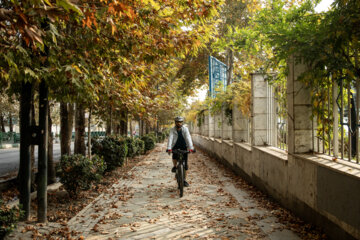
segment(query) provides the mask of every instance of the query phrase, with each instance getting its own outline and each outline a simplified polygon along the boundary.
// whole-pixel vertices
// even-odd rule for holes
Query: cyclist
[[[178,149],[185,150],[189,149],[190,152],[194,152],[194,149],[190,133],[187,127],[183,125],[184,118],[180,116],[179,116],[174,119],[175,121],[175,127],[171,128],[168,140],[167,152],[170,155],[173,149]],[[173,157],[173,165],[172,172],[176,172],[176,167],[178,156],[179,155],[174,153],[172,159]],[[184,154],[185,170],[189,170],[188,169],[188,153]],[[184,182],[184,186],[188,188],[189,185],[186,180]],[[186,179],[186,171],[185,172],[185,177]]]

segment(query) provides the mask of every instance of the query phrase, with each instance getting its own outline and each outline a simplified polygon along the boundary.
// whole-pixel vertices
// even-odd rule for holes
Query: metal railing
[[[20,142],[20,134],[18,133],[13,132],[9,132],[5,133],[6,132],[0,132],[0,145],[5,144],[15,144]]]
[[[313,139],[313,148],[315,153],[321,153],[331,156],[335,159],[339,158],[345,160],[359,164],[359,152],[360,148],[359,143],[359,120],[360,94],[359,83],[355,84],[346,82],[341,79],[339,86],[336,82],[332,82],[329,80],[328,84],[316,93],[322,96],[320,102],[314,102],[314,106],[317,110],[313,124],[313,130],[314,134]]]
[[[279,83],[274,85],[274,94],[273,92],[274,98],[275,113],[276,129],[276,138],[274,146],[283,150],[287,150],[288,147],[287,142],[287,125],[288,127],[287,121],[286,90],[286,86],[285,88],[284,84]]]

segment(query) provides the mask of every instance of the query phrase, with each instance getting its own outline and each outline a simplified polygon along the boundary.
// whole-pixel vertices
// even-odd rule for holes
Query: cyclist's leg
[[[184,159],[184,164],[185,162],[184,166],[185,164],[184,169],[184,182],[186,183],[184,183],[186,187],[190,185],[186,182],[187,171],[188,169],[188,153],[187,153],[183,155]]]
[[[188,168],[188,153],[186,153],[182,156],[184,157],[185,169],[187,172]]]
[[[172,171],[173,173],[176,168],[177,164],[177,158],[178,158],[177,154],[173,153],[172,158],[173,162],[173,166]]]

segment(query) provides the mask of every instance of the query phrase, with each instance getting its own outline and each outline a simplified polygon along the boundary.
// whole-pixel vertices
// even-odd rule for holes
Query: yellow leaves
[[[250,13],[254,13],[261,10],[261,2],[257,0],[243,0],[243,2],[247,2],[246,6],[248,10]]]
[[[159,16],[163,17],[170,16],[173,14],[174,14],[174,10],[170,8],[167,7],[159,11]],[[169,18],[165,18],[165,20],[170,21],[171,19],[170,17]]]
[[[150,6],[154,8],[156,11],[160,10],[160,8],[161,8],[159,3],[158,3],[153,0],[143,0],[143,3],[146,4],[150,4]]]
[[[319,102],[315,100],[313,103],[314,107],[318,107],[319,106]]]
[[[72,66],[78,73],[83,74],[83,73],[77,65],[73,64]]]
[[[197,39],[197,40],[194,41],[194,43],[196,47],[200,47],[202,45],[201,41]]]
[[[49,0],[43,0],[48,6],[52,6],[52,5]]]
[[[116,26],[112,24],[111,27],[111,31],[113,36],[116,31]]]

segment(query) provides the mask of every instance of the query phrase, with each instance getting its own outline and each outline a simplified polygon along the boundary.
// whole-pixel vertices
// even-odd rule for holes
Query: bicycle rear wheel
[[[179,194],[181,198],[183,196],[184,182],[184,169],[183,164],[179,164],[178,169],[179,167],[178,172],[178,178],[179,192],[180,192]]]

